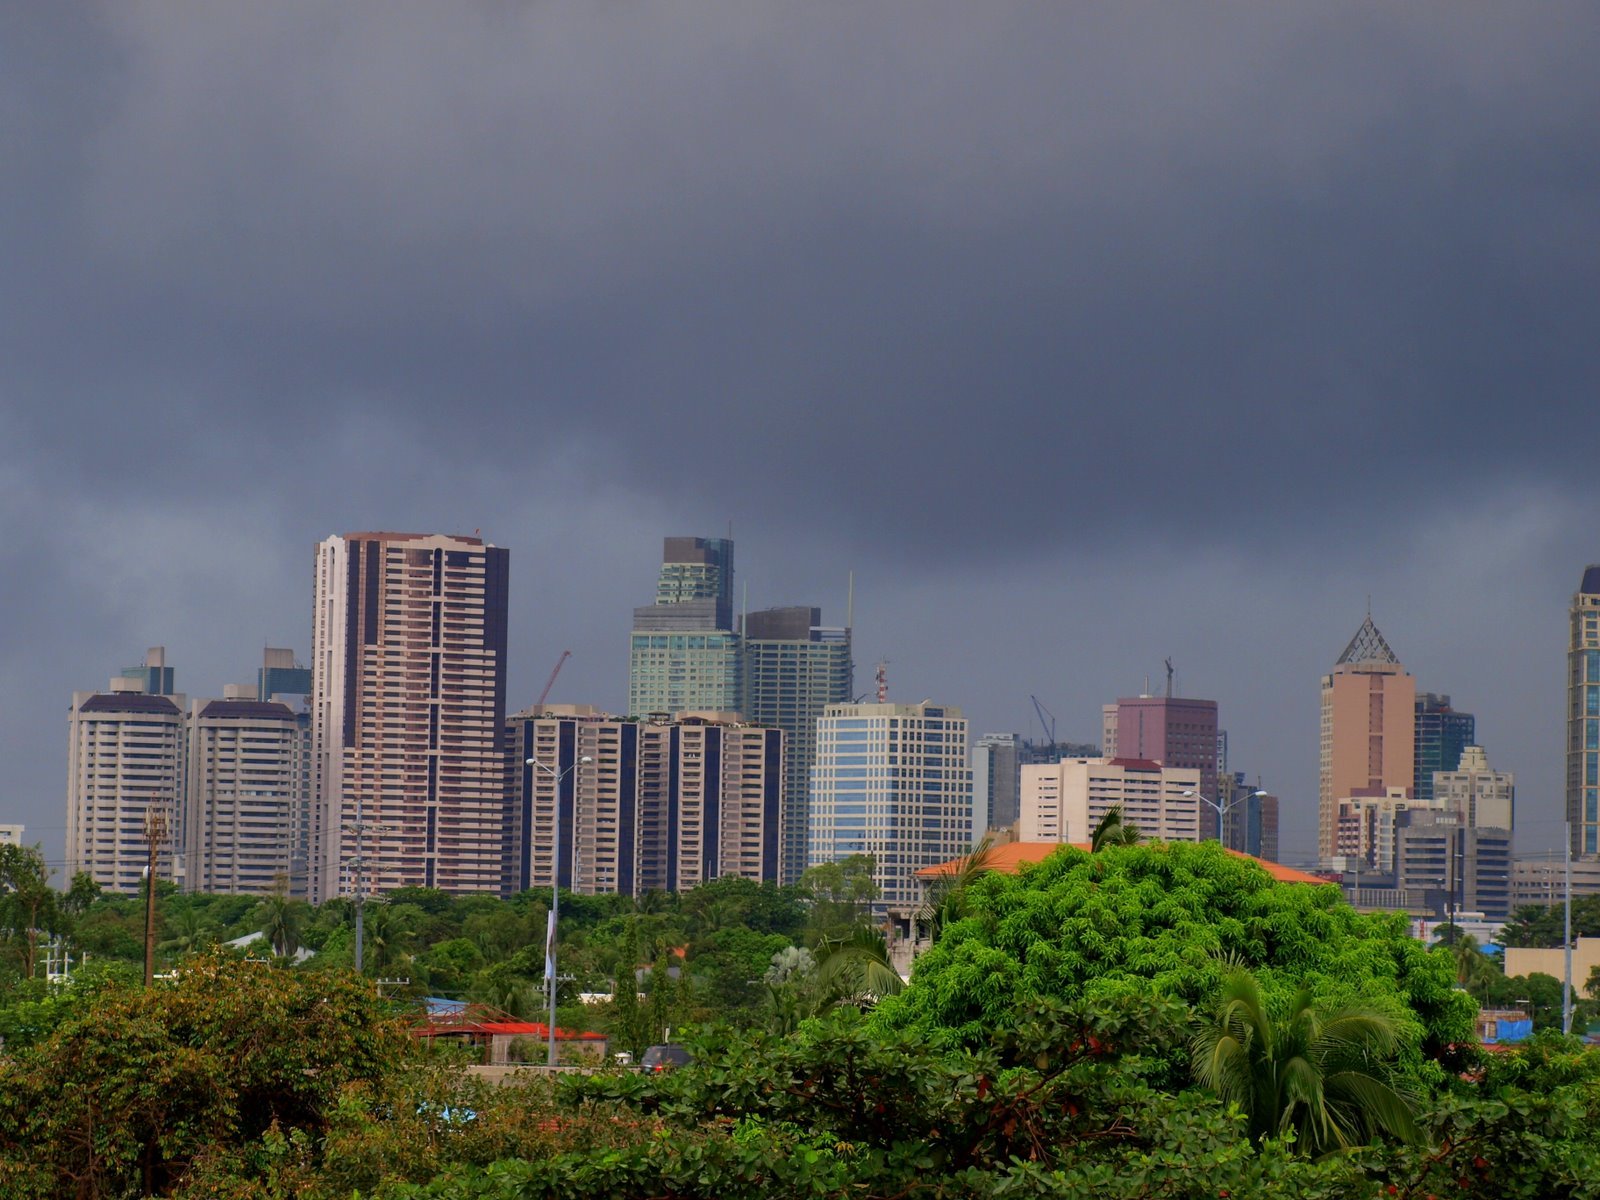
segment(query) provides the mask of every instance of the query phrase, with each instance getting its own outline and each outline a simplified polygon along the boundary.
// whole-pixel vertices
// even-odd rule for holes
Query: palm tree
[[[380,977],[403,958],[404,945],[411,931],[388,903],[376,902],[365,905],[363,925],[363,955],[371,965],[372,974]]]
[[[298,949],[306,906],[303,902],[290,899],[285,888],[279,888],[263,897],[257,908],[257,916],[261,922],[260,931],[271,945],[275,954],[281,957],[293,956]]]
[[[1381,1077],[1383,1063],[1393,1058],[1399,1046],[1399,1025],[1391,1016],[1371,1009],[1349,1007],[1327,1014],[1319,1012],[1307,988],[1296,991],[1284,1019],[1275,1020],[1268,1011],[1258,983],[1250,973],[1238,970],[1225,979],[1216,1015],[1198,1027],[1191,1041],[1192,1070],[1198,1082],[1245,1112],[1253,1141],[1294,1134],[1297,1147],[1310,1154],[1328,1153],[1365,1143],[1381,1131],[1410,1142],[1420,1139],[1408,1100]]]
[[[813,980],[820,1008],[849,1005],[861,1008],[870,1007],[884,996],[898,994],[906,984],[890,963],[886,943],[881,933],[869,927],[858,927],[844,935],[822,939],[814,951],[816,965]]]
[[[953,871],[938,875],[930,881],[923,904],[916,913],[917,920],[930,942],[937,941],[944,928],[967,915],[967,891],[972,882],[990,869],[996,843],[987,832],[969,852],[956,861]]]
[[[1142,836],[1137,826],[1129,822],[1125,822],[1121,805],[1113,805],[1107,811],[1091,834],[1090,843],[1091,852],[1097,852],[1108,846],[1132,846],[1139,842]]]
[[[217,930],[204,914],[194,908],[184,908],[166,921],[167,938],[158,946],[162,951],[181,958],[217,941]]]

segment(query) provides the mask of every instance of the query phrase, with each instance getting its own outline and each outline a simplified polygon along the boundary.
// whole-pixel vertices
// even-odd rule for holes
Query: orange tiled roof
[[[1089,843],[1027,842],[1009,842],[995,845],[989,852],[985,865],[987,869],[1015,875],[1024,866],[1040,862],[1066,844],[1083,851],[1089,851]],[[1322,885],[1330,881],[1312,874],[1230,849],[1226,853],[1256,863],[1277,881]],[[954,873],[960,869],[964,860],[959,858],[944,863],[919,869],[915,875],[925,878]]]

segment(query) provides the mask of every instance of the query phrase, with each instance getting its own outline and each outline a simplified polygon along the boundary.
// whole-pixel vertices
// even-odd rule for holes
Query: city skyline
[[[1283,840],[1282,855],[1286,861],[1312,861],[1315,857],[1314,832],[1316,794],[1313,789],[1303,800],[1292,786],[1275,786],[1270,789],[1276,793],[1290,793],[1281,820],[1288,833]],[[60,826],[59,807],[55,813],[45,813],[42,817],[29,821],[19,814],[11,814],[17,822],[27,826],[29,841],[43,841],[49,849],[49,838],[53,826]],[[578,693],[571,681],[581,673],[564,671],[552,699],[553,703],[595,703],[592,695]],[[1519,807],[1519,831],[1533,825],[1537,838],[1542,814],[1547,819],[1542,823],[1547,827],[1551,826],[1548,812],[1541,814],[1538,806],[1525,800]],[[1560,828],[1558,822],[1554,827],[1555,833],[1538,842],[1526,837],[1519,842],[1520,852],[1536,853],[1559,846]],[[519,678],[528,683],[539,671],[538,663],[518,663],[516,654],[511,654],[507,674],[514,680]],[[1509,763],[1505,753],[1495,748],[1493,738],[1484,738],[1496,763],[1523,776],[1539,774],[1537,768],[1529,770],[1516,763]],[[1101,716],[1100,705],[1094,711],[1077,723],[1084,728],[1098,723]],[[181,671],[188,667],[181,657],[168,648],[165,662],[178,664]],[[512,685],[510,707],[529,702]],[[1277,757],[1269,746],[1259,756],[1262,762],[1272,762]],[[201,689],[190,693],[200,695],[222,694],[223,685],[210,690]],[[1258,741],[1245,729],[1245,740],[1235,744],[1254,744]],[[892,686],[891,701],[904,702],[904,693],[896,694]],[[1069,729],[1064,727],[1059,730],[1062,742],[1069,740]],[[1013,730],[1027,735],[1028,728],[1019,722]],[[1263,781],[1272,785],[1275,781],[1264,769]],[[615,688],[613,694],[618,697],[626,692],[626,686]],[[1187,690],[1180,670],[1178,691]],[[513,616],[510,632],[515,635],[517,623]],[[1236,749],[1233,754],[1234,762],[1243,761]],[[59,856],[50,853],[51,861],[60,864]],[[172,669],[170,665],[166,668],[169,687]],[[247,672],[233,669],[231,674],[243,676]],[[974,743],[983,736],[981,732],[973,735]],[[914,666],[902,660],[901,667]],[[513,598],[512,611],[516,613],[516,602]],[[178,686],[183,687],[184,679],[180,677]],[[607,705],[600,703],[597,707],[605,709]],[[891,666],[891,682],[895,679]],[[1309,824],[1310,839],[1306,836]],[[1070,731],[1075,734],[1079,731],[1075,728]]]
[[[8,120],[0,390],[0,681],[9,787],[0,815],[61,858],[65,699],[153,644],[166,644],[192,697],[250,678],[264,645],[309,650],[307,548],[332,531],[363,528],[472,529],[512,552],[508,703],[529,704],[563,650],[573,650],[552,699],[624,709],[628,611],[651,597],[662,534],[734,530],[751,609],[804,602],[837,620],[854,570],[857,677],[888,659],[892,699],[961,705],[974,732],[1035,733],[1031,694],[1057,715],[1062,739],[1095,742],[1097,709],[1176,661],[1179,693],[1217,699],[1236,762],[1282,798],[1283,854],[1305,853],[1317,773],[1317,683],[1368,606],[1417,681],[1474,715],[1492,763],[1518,776],[1518,846],[1558,848],[1563,820],[1566,605],[1597,544],[1600,361],[1593,251],[1600,242],[1599,30],[1579,5],[1487,13],[1468,23],[1437,4],[1218,12],[945,7],[859,11],[846,26],[820,8],[620,14],[602,8],[433,11],[351,0],[329,18],[296,4],[171,10],[21,4],[0,15],[0,101]]]

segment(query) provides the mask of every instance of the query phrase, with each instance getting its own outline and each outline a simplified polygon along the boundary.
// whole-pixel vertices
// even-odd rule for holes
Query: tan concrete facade
[[[1145,838],[1172,841],[1200,841],[1200,769],[1165,767],[1150,761],[1097,758],[1065,760],[1054,764],[1030,764],[1022,766],[1017,839],[1022,842],[1087,842],[1094,828],[1112,807],[1121,806],[1124,820],[1137,826]]]
[[[1504,969],[1508,977],[1542,973],[1560,980],[1565,976],[1565,947],[1545,948],[1506,947]],[[1572,977],[1575,992],[1582,994],[1585,984],[1594,968],[1600,965],[1600,937],[1580,937],[1575,939],[1572,954]]]
[[[1456,771],[1434,773],[1434,794],[1436,803],[1463,813],[1469,825],[1514,829],[1515,780],[1512,774],[1493,770],[1482,747],[1467,746]]]
[[[1379,794],[1390,788],[1411,790],[1414,786],[1415,754],[1415,681],[1394,656],[1369,617],[1331,673],[1321,678],[1318,856],[1324,863],[1336,856],[1340,799],[1364,793]]]

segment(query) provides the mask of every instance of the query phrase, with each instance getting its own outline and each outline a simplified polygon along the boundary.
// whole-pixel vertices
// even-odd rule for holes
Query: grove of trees
[[[1332,889],[1281,883],[1215,847],[1106,842],[1093,854],[1069,848],[1016,876],[968,872],[938,895],[941,933],[902,990],[886,976],[860,863],[838,865],[795,891],[724,882],[677,897],[563,899],[562,951],[575,990],[614,974],[644,980],[597,1009],[622,1041],[671,1019],[693,1049],[693,1063],[663,1076],[612,1069],[492,1086],[465,1075],[450,1054],[406,1036],[415,1003],[351,968],[338,906],[304,910],[228,898],[161,897],[170,976],[145,989],[130,959],[95,958],[66,986],[19,978],[26,945],[5,925],[12,980],[0,1002],[0,1196],[22,1200],[357,1200],[478,1200],[810,1197],[867,1200],[1034,1197],[1183,1198],[1600,1197],[1600,1052],[1546,1031],[1521,1048],[1486,1053],[1474,1042],[1471,946],[1417,944],[1398,920],[1354,914]],[[426,894],[390,898],[384,967],[431,990],[497,991],[513,1003],[542,967],[542,907],[533,895],[504,902]],[[60,918],[75,936],[112,936],[126,901],[101,896]],[[207,946],[242,923],[314,951],[310,958]]]

